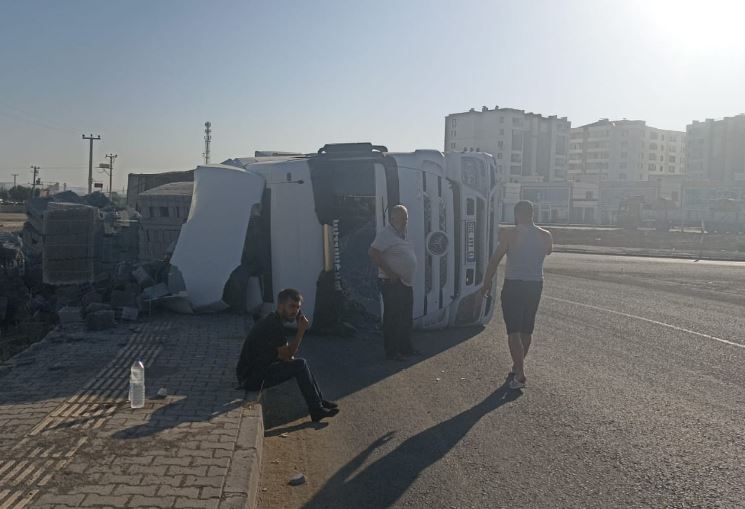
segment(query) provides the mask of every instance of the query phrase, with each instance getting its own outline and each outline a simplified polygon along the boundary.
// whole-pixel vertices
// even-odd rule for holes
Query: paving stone
[[[177,452],[177,455],[182,457],[186,456],[191,457],[195,457],[212,458],[213,454],[212,450],[187,449],[182,449]]]
[[[174,505],[175,497],[146,497],[137,495],[133,497],[129,503],[129,507],[139,508],[144,507],[170,508]]]
[[[183,466],[185,467],[190,465],[197,460],[206,461],[215,461],[211,458],[202,458],[180,457],[156,457],[153,462],[153,465],[170,465]]]
[[[130,474],[140,474],[161,476],[166,474],[169,467],[165,465],[152,466],[138,465],[130,465],[128,472]]]
[[[56,505],[60,504],[65,505],[77,506],[88,496],[84,494],[76,494],[68,495],[49,493],[42,496],[38,499],[38,504]]]
[[[111,495],[107,496],[103,496],[94,494],[91,494],[86,496],[86,497],[80,505],[85,506],[111,506],[119,508],[125,507],[130,497],[131,496],[115,496]]]
[[[184,487],[176,488],[169,486],[161,486],[158,490],[158,496],[175,496],[186,497],[196,499],[200,499],[200,489],[196,487],[192,487],[188,488]]]
[[[223,478],[222,476],[207,477],[205,476],[186,476],[184,482],[184,486],[209,486],[218,488],[222,486]]]
[[[199,497],[203,499],[215,498],[219,498],[221,494],[221,489],[216,488],[212,487],[202,487]]]
[[[208,466],[187,467],[175,466],[169,466],[167,474],[176,475],[182,474],[185,475],[204,476],[207,475]]]
[[[88,485],[76,486],[73,491],[75,493],[91,494],[106,495],[110,495],[113,491],[116,485],[110,484],[96,484],[94,485]]]
[[[220,500],[216,498],[212,499],[194,499],[182,497],[176,499],[174,507],[179,508],[194,508],[215,509],[218,507]]]
[[[118,485],[114,490],[114,495],[134,495],[151,496],[155,496],[159,486],[140,486]]]

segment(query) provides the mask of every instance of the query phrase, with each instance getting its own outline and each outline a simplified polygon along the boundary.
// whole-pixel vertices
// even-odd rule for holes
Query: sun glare
[[[708,52],[715,49],[727,53],[735,53],[745,50],[745,41],[742,37],[742,22],[745,17],[745,2],[738,0],[709,0],[705,2],[692,0],[648,0],[634,3],[638,12],[646,22],[648,31],[663,42],[693,52]]]

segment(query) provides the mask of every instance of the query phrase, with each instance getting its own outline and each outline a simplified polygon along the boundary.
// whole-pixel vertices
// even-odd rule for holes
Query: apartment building
[[[602,119],[594,123],[572,129],[570,134],[569,155],[569,179],[598,182],[607,181],[648,181],[660,176],[677,176],[685,174],[686,162],[686,132],[665,130],[647,126],[645,121],[637,120],[616,120]]]
[[[473,108],[467,112],[450,114],[446,117],[444,145],[445,151],[479,151],[491,153],[497,160],[497,170],[509,182],[566,182],[568,165],[568,148],[571,123],[564,117],[551,116],[547,117],[517,109],[496,107],[492,110],[485,106],[479,111]]]
[[[745,184],[745,113],[719,120],[708,119],[703,122],[695,121],[687,126],[686,130],[688,139],[687,151],[688,165],[688,179],[695,181],[707,181],[720,184]]]

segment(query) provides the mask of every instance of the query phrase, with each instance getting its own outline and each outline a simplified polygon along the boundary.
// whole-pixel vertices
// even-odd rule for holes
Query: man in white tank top
[[[521,201],[514,206],[516,226],[503,231],[496,251],[489,262],[481,292],[483,297],[489,294],[498,265],[503,257],[507,255],[507,263],[501,297],[503,315],[507,330],[509,347],[513,363],[509,388],[518,389],[525,387],[526,380],[524,362],[531,344],[535,321],[543,286],[543,263],[546,256],[552,252],[552,237],[550,232],[535,225],[533,219],[534,205],[528,201]]]

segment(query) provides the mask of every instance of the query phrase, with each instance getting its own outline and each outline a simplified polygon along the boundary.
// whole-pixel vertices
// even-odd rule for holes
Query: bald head
[[[391,208],[389,213],[390,223],[400,232],[404,232],[406,228],[408,221],[408,212],[407,208],[403,205],[398,204]]]

